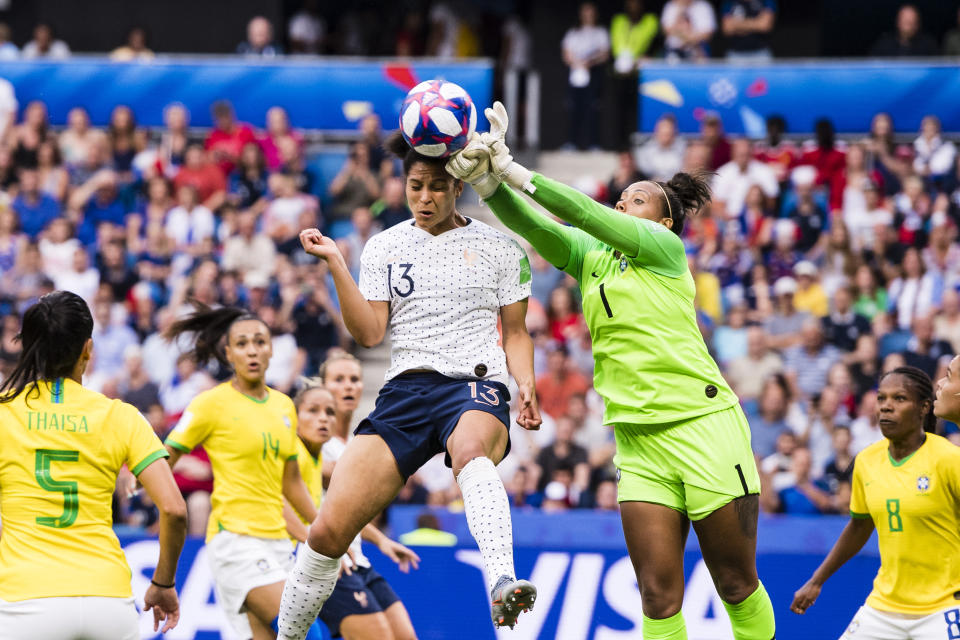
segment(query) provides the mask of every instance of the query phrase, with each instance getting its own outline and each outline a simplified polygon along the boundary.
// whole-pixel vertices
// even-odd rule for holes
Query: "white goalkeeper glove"
[[[490,131],[481,135],[480,139],[486,144],[490,151],[490,162],[492,173],[500,180],[515,188],[532,194],[536,189],[531,181],[533,176],[531,171],[514,161],[509,149],[505,143],[505,137],[509,122],[508,115],[502,102],[496,101],[491,108],[487,108],[484,113],[491,125]]]
[[[496,191],[501,181],[491,173],[490,158],[490,151],[487,145],[482,142],[478,134],[473,133],[467,146],[452,156],[445,166],[448,173],[454,177],[471,184],[482,200],[489,197]]]

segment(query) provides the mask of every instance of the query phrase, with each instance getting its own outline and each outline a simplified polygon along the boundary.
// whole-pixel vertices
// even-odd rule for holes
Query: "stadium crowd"
[[[147,130],[127,106],[117,106],[106,129],[95,128],[83,107],[74,108],[64,129],[51,127],[42,101],[19,107],[9,82],[0,82],[0,377],[10,370],[18,355],[19,315],[41,295],[56,289],[71,290],[86,299],[94,314],[96,348],[87,386],[136,405],[163,437],[193,397],[227,373],[201,368],[161,335],[193,303],[243,306],[262,316],[274,333],[268,384],[288,393],[302,374],[312,374],[333,349],[354,350],[324,266],[300,249],[297,232],[318,225],[338,241],[356,276],[364,243],[377,231],[409,218],[399,168],[381,149],[381,124],[375,115],[364,118],[341,171],[326,185],[310,170],[304,140],[281,106],[270,109],[260,127],[238,121],[229,102],[213,104],[214,128],[201,133],[190,127],[190,113],[179,103],[166,106],[163,129]],[[698,136],[681,137],[672,118],[664,116],[643,145],[621,153],[615,174],[594,196],[613,205],[624,187],[643,178],[665,180],[678,171],[714,171],[714,203],[689,222],[685,240],[697,287],[698,312],[704,338],[747,412],[765,489],[761,504],[766,511],[805,514],[847,512],[853,455],[881,436],[875,417],[875,389],[879,373],[905,363],[939,378],[960,344],[960,164],[955,144],[941,135],[938,118],[928,115],[912,144],[903,144],[890,117],[879,112],[862,138],[836,139],[829,118],[818,121],[815,139],[798,143],[786,137],[787,122],[770,116],[765,140],[728,139],[717,116],[707,113]],[[513,451],[500,467],[515,507],[560,511],[579,508],[617,510],[612,431],[602,425],[602,402],[591,387],[593,357],[574,282],[531,251],[534,287],[527,322],[536,346],[537,390],[546,421],[537,433],[513,428]],[[203,449],[181,458],[176,477],[191,510],[191,532],[202,536],[213,480]],[[460,492],[439,458],[411,478],[398,503],[457,506]],[[116,522],[151,528],[157,516],[146,498],[117,491]],[[938,428],[959,445],[958,427],[943,423]],[[258,43],[254,20],[247,43]],[[134,37],[127,49],[144,49]]]

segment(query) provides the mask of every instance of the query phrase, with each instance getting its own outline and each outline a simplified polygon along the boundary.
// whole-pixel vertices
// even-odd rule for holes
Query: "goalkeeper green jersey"
[[[542,215],[509,188],[503,185],[486,201],[494,213],[509,228],[526,238],[545,259],[574,277],[581,288],[585,321],[590,331],[595,365],[595,387],[605,401],[604,423],[664,424],[688,419],[725,409],[739,401],[725,382],[700,333],[694,307],[695,287],[681,239],[664,225],[617,212],[560,183],[535,175],[532,182],[537,190],[530,196],[547,210],[579,228],[564,226]]]

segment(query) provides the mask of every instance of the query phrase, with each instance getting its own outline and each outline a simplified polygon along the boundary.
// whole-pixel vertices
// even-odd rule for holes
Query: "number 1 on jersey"
[[[79,451],[73,450],[37,449],[35,459],[35,476],[40,487],[47,491],[63,493],[63,513],[59,516],[37,516],[36,521],[39,525],[57,528],[65,528],[71,526],[77,519],[79,507],[78,485],[77,481],[61,481],[53,479],[51,473],[51,461],[72,462],[79,461]]]
[[[602,282],[599,286],[599,290],[600,296],[608,318],[612,318],[613,314],[609,303],[605,294],[604,285]]]

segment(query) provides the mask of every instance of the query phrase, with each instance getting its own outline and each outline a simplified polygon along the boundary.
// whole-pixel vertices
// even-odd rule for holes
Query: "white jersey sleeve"
[[[390,301],[390,295],[388,284],[388,267],[384,258],[383,243],[377,235],[367,242],[361,254],[361,265],[359,281],[359,288],[364,298],[370,301]]]
[[[498,286],[498,300],[501,307],[526,299],[531,295],[532,278],[529,260],[523,248],[515,241],[511,239],[509,250],[505,252]]]

